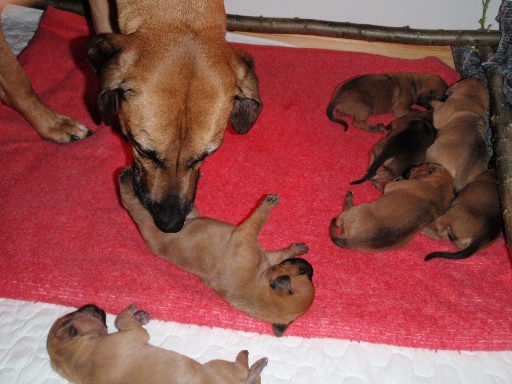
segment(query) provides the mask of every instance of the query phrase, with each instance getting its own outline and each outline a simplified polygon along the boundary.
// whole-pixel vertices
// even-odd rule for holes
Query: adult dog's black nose
[[[166,199],[162,202],[150,202],[148,209],[152,216],[155,224],[162,232],[171,233],[179,232],[183,226],[186,218],[192,207],[192,203],[187,203],[185,202],[177,196],[172,196]]]

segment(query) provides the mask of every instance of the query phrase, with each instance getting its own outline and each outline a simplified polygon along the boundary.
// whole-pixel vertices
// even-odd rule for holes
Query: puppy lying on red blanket
[[[304,244],[292,244],[288,248],[267,252],[263,250],[257,241],[258,235],[268,219],[270,212],[279,202],[278,195],[268,195],[257,209],[241,225],[236,226],[210,218],[198,217],[197,210],[188,216],[184,228],[178,233],[164,233],[157,228],[150,215],[137,198],[134,192],[131,169],[127,168],[120,174],[120,191],[123,205],[130,212],[150,250],[156,255],[200,277],[204,283],[234,307],[255,318],[272,323],[275,334],[280,337],[291,322],[306,312],[313,302],[315,290],[312,282],[313,268],[306,260],[294,257],[308,252],[308,247]]]

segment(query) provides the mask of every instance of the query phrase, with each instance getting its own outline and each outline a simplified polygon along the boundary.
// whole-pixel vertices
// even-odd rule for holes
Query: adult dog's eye
[[[149,149],[145,148],[136,141],[130,135],[129,139],[131,143],[132,146],[141,157],[145,158],[150,160],[158,166],[159,167],[164,169],[165,165],[164,161],[160,159],[156,151]]]
[[[206,151],[199,156],[195,158],[190,159],[187,163],[187,167],[189,168],[193,168],[194,167],[203,161],[204,161],[205,158],[211,154]]]

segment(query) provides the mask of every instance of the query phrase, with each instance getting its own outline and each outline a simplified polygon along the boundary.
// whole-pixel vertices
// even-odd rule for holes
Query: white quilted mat
[[[155,345],[181,353],[202,362],[217,359],[233,360],[240,350],[247,349],[251,363],[262,357],[268,357],[269,362],[262,374],[262,383],[271,384],[297,383],[370,384],[503,384],[512,383],[512,352],[475,352],[437,351],[353,342],[331,339],[306,339],[295,337],[277,337],[160,321],[151,321],[146,327],[151,337],[150,342]],[[46,337],[51,326],[57,318],[76,309],[57,305],[0,299],[0,383],[54,384],[67,382],[52,371],[46,349]],[[107,320],[109,331],[114,332],[114,316],[109,314]]]
[[[267,357],[269,362],[262,374],[262,382],[266,384],[300,383],[365,384],[512,384],[512,351],[496,352],[437,351],[328,339],[307,339],[295,337],[286,337],[279,338],[222,329],[180,324],[172,322],[151,321],[146,327],[151,336],[151,343],[189,356],[201,362],[217,359],[233,360],[240,350],[248,349],[251,363],[262,357]],[[55,319],[76,309],[55,305],[4,299],[0,299],[0,384],[54,384],[67,382],[52,371],[46,349],[46,336]],[[19,7],[9,6],[1,17],[11,45],[17,54],[25,46],[37,27],[40,11]],[[253,44],[269,44],[265,40],[229,33],[229,41]],[[108,315],[107,321],[110,331],[114,330],[114,315]]]

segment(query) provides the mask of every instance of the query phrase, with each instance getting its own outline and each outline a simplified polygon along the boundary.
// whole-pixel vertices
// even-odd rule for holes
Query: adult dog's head
[[[135,191],[144,206],[151,214],[157,226],[164,232],[178,232],[182,227],[186,216],[193,205],[201,166],[206,157],[216,151],[223,141],[224,132],[228,122],[237,133],[244,134],[252,127],[262,108],[252,57],[245,52],[233,48],[225,40],[223,32],[205,30],[200,32],[167,25],[158,27],[143,26],[128,34],[101,34],[90,40],[87,46],[88,59],[100,78],[99,106],[104,120],[108,125],[117,113],[121,131],[132,146]]]

